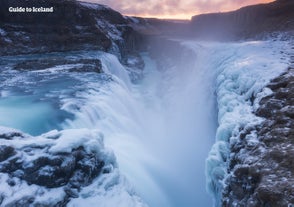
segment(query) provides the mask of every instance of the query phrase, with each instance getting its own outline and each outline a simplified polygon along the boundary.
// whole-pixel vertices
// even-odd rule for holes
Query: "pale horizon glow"
[[[250,5],[273,2],[273,0],[210,0],[82,0],[84,1],[106,5],[119,12],[127,16],[132,16],[153,18],[168,19],[191,19],[192,16],[199,14],[220,12],[224,12],[236,10],[242,7]]]

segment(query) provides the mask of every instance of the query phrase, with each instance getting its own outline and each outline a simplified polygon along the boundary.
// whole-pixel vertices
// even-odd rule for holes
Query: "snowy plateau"
[[[33,26],[22,16],[17,16],[12,21],[9,15],[0,16],[0,67],[0,206],[56,207],[206,207],[289,207],[294,205],[293,155],[294,151],[293,134],[293,55],[293,33],[274,32],[261,38],[232,41],[217,41],[141,34],[133,28],[144,28],[150,32],[158,29],[152,21],[134,17],[125,17],[105,5],[60,0],[54,5],[35,5],[58,8],[59,4],[67,6],[68,14],[57,9],[54,16],[39,20],[49,24],[43,28]],[[0,5],[9,6],[9,0],[3,0]],[[63,22],[55,17],[64,16]]]

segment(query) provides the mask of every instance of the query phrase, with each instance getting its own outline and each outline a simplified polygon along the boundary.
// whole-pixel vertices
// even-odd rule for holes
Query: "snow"
[[[139,24],[140,22],[140,20],[138,18],[129,16],[125,16],[123,17],[127,20],[131,20],[133,22],[131,23]]]
[[[57,74],[55,73],[65,72],[69,70],[74,68],[78,68],[84,66],[81,64],[67,64],[65,65],[60,65],[48,68],[45,69],[32,71],[32,73],[50,73]]]
[[[123,41],[122,34],[122,33],[123,32],[119,31],[118,26],[111,23],[106,19],[96,18],[96,22],[97,22],[96,26],[101,30],[113,41]],[[110,10],[112,9],[104,5],[100,5],[91,3],[80,2],[81,5],[86,7],[89,8],[97,10],[102,10],[106,9]],[[118,55],[120,55],[120,53],[115,54]],[[115,44],[114,42],[113,44]]]
[[[27,134],[25,138],[21,137],[17,137],[11,140],[3,140],[0,142],[4,145],[12,146],[17,149],[21,149],[25,147],[33,147],[38,149],[38,146],[42,147],[47,146],[49,147],[48,153],[46,150],[42,152],[51,154],[58,153],[70,153],[74,149],[79,147],[83,147],[88,152],[94,152],[98,154],[102,159],[111,163],[115,163],[115,159],[112,152],[104,148],[103,136],[99,130],[79,129],[69,129],[60,131],[54,130],[36,137],[28,136]],[[17,132],[23,134],[16,130],[4,127],[1,127],[0,130],[1,134],[4,134],[8,136]],[[32,160],[33,157],[32,154],[26,158]],[[35,156],[41,156],[39,150],[38,154],[34,153]]]
[[[99,176],[94,180],[92,184],[86,187],[82,188],[81,192],[78,192],[79,197],[71,200],[68,206],[92,206],[98,203],[106,207],[118,206],[127,207],[147,207],[136,194],[130,185],[120,173],[117,168],[116,159],[112,151],[104,147],[103,136],[99,130],[81,129],[53,130],[39,136],[33,137],[29,135],[25,135],[21,132],[12,128],[0,127],[0,133],[8,137],[18,133],[13,139],[2,139],[1,142],[2,145],[12,146],[15,150],[28,149],[23,152],[18,152],[24,161],[23,167],[29,167],[33,165],[32,161],[39,157],[50,157],[57,153],[69,153],[74,149],[83,146],[86,152],[95,152],[104,163],[102,171],[108,172]],[[4,196],[1,205],[6,205],[13,202],[18,201],[25,197],[31,197],[35,204],[39,202],[43,205],[47,204],[51,206],[57,205],[58,202],[63,201],[65,194],[63,187],[57,188],[47,188],[36,185],[28,185],[27,182],[15,177],[11,178],[5,173],[0,173],[0,194]],[[44,166],[40,171],[40,175],[51,175],[53,170],[51,166]],[[15,184],[9,185],[12,179]]]
[[[97,10],[102,10],[106,8],[110,8],[105,5],[102,5],[93,3],[85,2],[79,2],[79,4],[87,8]]]
[[[145,181],[144,188],[159,189],[161,193],[163,186],[156,188],[150,184],[155,180],[157,185],[160,181],[156,180],[156,176],[141,167],[141,163],[146,161],[150,168],[159,169],[153,166],[160,161],[161,171],[167,160],[161,162],[162,157],[158,156],[156,161],[142,154],[154,154],[157,147],[166,154],[170,153],[166,149],[174,145],[177,150],[172,150],[174,155],[183,150],[187,151],[191,148],[180,149],[180,146],[173,143],[173,137],[182,136],[188,132],[187,124],[191,123],[195,124],[195,120],[186,119],[183,109],[183,103],[189,110],[188,103],[195,107],[200,101],[194,103],[191,94],[202,93],[207,93],[207,90],[201,91],[199,85],[195,77],[206,77],[207,70],[211,77],[215,76],[215,89],[218,107],[218,126],[216,134],[216,142],[212,148],[207,159],[206,172],[208,190],[218,198],[224,185],[223,180],[226,176],[226,160],[229,153],[229,142],[233,142],[237,137],[240,128],[260,123],[262,119],[258,118],[252,113],[253,106],[257,107],[257,102],[252,103],[252,97],[260,98],[270,93],[270,89],[264,89],[265,85],[273,78],[277,76],[286,69],[287,59],[283,60],[280,51],[286,47],[286,42],[260,42],[228,43],[224,44],[218,43],[192,42],[183,42],[184,46],[193,49],[198,56],[197,62],[198,70],[188,73],[175,73],[174,68],[170,68],[164,75],[163,80],[159,77],[150,80],[160,84],[153,86],[156,96],[147,88],[142,87],[151,97],[152,102],[143,97],[149,108],[144,108],[130,92],[135,92],[123,86],[128,80],[126,72],[115,57],[111,55],[105,55],[102,59],[103,70],[114,78],[118,82],[98,90],[89,90],[87,94],[82,95],[87,103],[83,105],[79,105],[80,111],[76,112],[76,120],[68,123],[68,127],[73,127],[81,126],[91,128],[101,127],[106,134],[109,145],[114,148],[122,170],[130,180],[137,184],[137,187],[145,199],[152,203],[152,199],[146,195],[146,189],[139,188]],[[247,137],[253,146],[256,142],[255,134]],[[198,116],[203,117],[203,111],[196,111]],[[199,106],[208,108],[208,101]],[[173,161],[173,167],[177,164],[178,155]],[[142,136],[142,129],[148,137],[136,138]],[[161,141],[164,137],[168,137],[168,142]],[[148,146],[151,142],[152,150],[148,151]],[[204,82],[201,86],[206,89]],[[181,130],[175,131],[180,126]],[[173,169],[169,172],[177,172]],[[156,99],[159,94],[160,100]],[[161,136],[157,139],[153,138]]]
[[[22,200],[20,199],[27,196],[30,197],[35,198],[35,202],[42,201],[43,204],[47,204],[52,206],[57,204],[58,202],[62,200],[65,195],[64,196],[64,191],[60,188],[49,189],[35,185],[28,185],[25,181],[21,181],[21,180],[15,177],[11,178],[6,174],[2,173],[0,173],[0,192],[3,197],[2,201],[1,206],[5,206],[8,205],[13,202]],[[10,185],[7,183],[12,182],[16,183],[14,185]]]
[[[226,176],[227,162],[226,162],[229,152],[229,144],[238,138],[240,129],[260,124],[263,119],[254,115],[253,110],[258,107],[258,101],[263,97],[272,92],[266,86],[270,80],[276,77],[287,69],[289,59],[279,52],[289,50],[287,42],[279,41],[270,41],[258,42],[254,42],[235,43],[223,45],[222,43],[214,48],[216,52],[213,58],[216,70],[218,74],[216,80],[216,89],[218,108],[218,121],[219,125],[216,134],[216,141],[212,148],[206,161],[207,185],[208,189],[216,198],[216,206],[220,205],[221,190],[223,189],[224,185],[223,181]],[[255,134],[251,134],[245,138],[253,145],[258,141]]]
[[[104,147],[103,144],[103,136],[100,131],[96,130],[91,131],[87,129],[69,129],[60,132],[55,135],[60,137],[59,138],[51,141],[55,142],[49,151],[53,153],[60,152],[71,152],[73,148],[74,149],[79,147],[82,146],[86,149],[87,152],[94,152]],[[52,136],[52,133],[50,133],[50,136]]]
[[[111,174],[111,176],[107,175],[102,175],[90,185],[84,188],[80,193],[81,196],[79,198],[73,199],[69,202],[68,207],[78,207],[82,206],[87,207],[96,206],[98,202],[100,207],[110,207],[118,206],[123,207],[148,207],[139,197],[135,195],[134,191],[132,188],[123,176],[122,177],[116,168]]]
[[[0,28],[0,35],[2,36],[6,36],[7,35],[6,31]]]
[[[5,41],[8,43],[12,43],[12,40],[9,38],[4,38],[4,42]]]
[[[97,27],[103,31],[105,31],[110,39],[118,41],[117,40],[123,41],[122,34],[123,33],[116,28],[118,27],[110,23],[106,20],[104,19],[100,19],[96,18],[97,23]]]
[[[1,126],[0,127],[0,134],[1,134],[0,136],[3,135],[11,136],[13,134],[24,134],[20,131],[12,128]]]

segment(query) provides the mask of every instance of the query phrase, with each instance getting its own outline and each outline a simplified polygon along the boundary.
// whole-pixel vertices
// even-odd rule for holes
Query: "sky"
[[[148,17],[152,17],[174,19],[190,19],[194,15],[203,13],[220,12],[235,10],[244,6],[261,3],[266,3],[274,1],[272,0],[83,0],[91,2],[107,5],[125,15],[132,16]]]

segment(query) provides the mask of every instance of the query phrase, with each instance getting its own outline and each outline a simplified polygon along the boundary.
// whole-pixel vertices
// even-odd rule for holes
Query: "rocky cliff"
[[[124,17],[119,13],[106,6],[102,5],[80,2],[73,0],[31,0],[27,1],[17,0],[3,0],[0,4],[0,55],[10,55],[36,53],[60,52],[78,50],[100,50],[116,54],[125,63],[128,56],[136,53],[140,46],[141,36],[130,27]],[[53,12],[9,12],[10,7],[16,8],[17,7],[30,8],[34,7],[53,8]]]
[[[245,7],[235,11],[224,13],[215,13],[198,15],[193,17],[191,23],[191,32],[194,37],[204,39],[227,40],[237,40],[244,39],[261,38],[269,35],[275,32],[292,32],[293,36],[294,24],[294,1],[288,0],[278,0],[268,4],[263,4]]]
[[[228,169],[229,175],[226,181],[226,187],[223,194],[223,199],[222,206],[227,207],[238,205],[244,207],[250,206],[251,207],[288,207],[294,205],[294,181],[293,177],[294,171],[294,164],[293,160],[294,152],[294,99],[293,94],[294,86],[293,69],[291,66],[287,72],[272,80],[267,87],[271,89],[273,93],[263,98],[259,101],[260,107],[255,111],[255,115],[265,118],[262,124],[257,126],[243,129],[241,132],[239,141],[230,146],[231,153],[229,159],[229,165]],[[256,143],[249,142],[249,138],[252,133],[256,133],[258,138]]]

